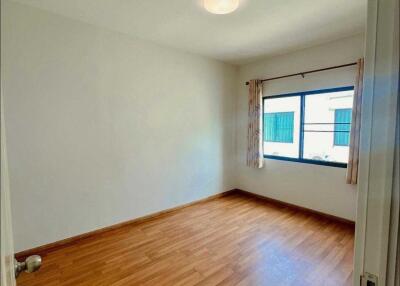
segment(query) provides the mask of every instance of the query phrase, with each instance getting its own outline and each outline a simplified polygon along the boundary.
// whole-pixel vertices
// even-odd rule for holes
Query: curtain
[[[251,80],[249,84],[248,112],[248,123],[247,146],[247,166],[254,168],[263,168],[263,160],[262,119],[262,80]]]
[[[361,121],[361,108],[363,88],[364,59],[359,59],[357,63],[357,70],[355,86],[354,93],[353,105],[352,116],[352,121],[350,134],[349,157],[347,169],[346,182],[348,184],[357,184],[358,171],[359,157],[360,133]]]

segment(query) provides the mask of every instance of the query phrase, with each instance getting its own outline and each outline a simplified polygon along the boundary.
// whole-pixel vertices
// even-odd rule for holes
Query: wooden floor
[[[54,251],[43,257],[43,266],[39,272],[32,274],[23,273],[18,279],[18,285],[36,286],[67,285],[204,285],[268,285],[272,286],[287,285],[306,286],[315,285],[319,286],[328,285],[336,286],[351,285],[354,235],[354,227],[291,209],[274,205],[255,198],[240,194],[234,194],[191,206],[150,221],[137,225],[123,227]]]

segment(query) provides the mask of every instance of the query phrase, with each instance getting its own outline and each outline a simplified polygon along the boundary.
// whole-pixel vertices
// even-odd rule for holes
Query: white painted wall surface
[[[297,52],[268,59],[240,67],[239,75],[237,105],[237,130],[236,134],[237,148],[236,180],[235,184],[238,188],[283,201],[355,221],[356,207],[356,188],[345,183],[346,169],[266,159],[264,169],[252,169],[246,166],[247,108],[247,86],[244,85],[245,81],[256,78],[266,78],[353,62],[364,55],[363,36],[359,35],[322,45],[302,50]],[[307,75],[304,79],[297,77],[272,81],[264,84],[264,95],[275,95],[295,92],[353,85],[355,78],[355,66],[346,68]]]
[[[4,86],[15,246],[17,251],[45,244],[203,198],[233,188],[232,180],[235,151],[235,100],[237,68],[198,56],[160,47],[153,44],[55,15],[33,8],[5,1],[2,10],[2,74]]]

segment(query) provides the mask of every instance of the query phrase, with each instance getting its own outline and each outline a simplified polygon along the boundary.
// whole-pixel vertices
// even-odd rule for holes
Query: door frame
[[[360,285],[360,277],[367,272],[377,276],[379,286],[386,285],[387,277],[388,254],[391,226],[391,209],[394,175],[393,171],[394,167],[396,117],[398,94],[398,69],[399,65],[398,56],[398,38],[399,28],[395,26],[398,21],[398,0],[368,0],[365,55],[364,90],[362,108],[362,121],[360,151],[360,166],[359,170],[355,248],[353,284]]]
[[[0,243],[0,285],[5,286],[16,286],[14,266],[14,251],[13,238],[11,214],[11,206],[9,184],[8,165],[5,133],[4,110],[4,104],[1,83],[0,85],[0,119],[1,123],[0,126],[1,131],[0,140],[1,154],[0,158],[1,164],[0,211],[0,228],[1,232]]]

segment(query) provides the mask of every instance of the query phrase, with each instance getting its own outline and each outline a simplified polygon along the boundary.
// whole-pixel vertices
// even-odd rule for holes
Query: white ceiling
[[[231,14],[225,15],[214,15],[207,12],[201,6],[202,0],[17,0],[20,2],[38,7],[59,14],[151,41],[162,45],[176,48],[235,64],[247,63],[259,57],[277,55],[364,32],[366,18],[366,0],[241,0],[241,4],[238,10]]]

